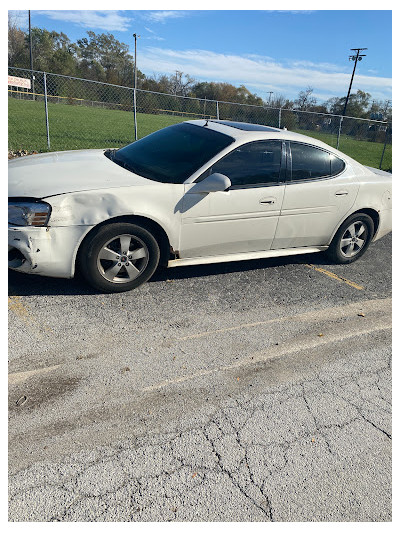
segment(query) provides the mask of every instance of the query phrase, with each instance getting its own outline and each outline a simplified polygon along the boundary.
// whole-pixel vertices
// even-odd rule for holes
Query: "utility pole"
[[[273,93],[273,91],[270,91],[268,92],[269,96],[268,104],[270,107],[271,103],[271,96]]]
[[[342,115],[345,116],[352,85],[354,77],[357,64],[357,62],[362,60],[363,57],[365,57],[365,54],[360,54],[360,51],[367,50],[367,48],[356,48],[350,50],[354,51],[358,53],[349,56],[349,61],[354,61],[354,66],[352,75],[344,107]]]
[[[28,11],[29,31],[29,42],[30,60],[31,78],[32,98],[34,101],[35,99],[34,81],[33,66],[32,43],[31,26],[31,13],[29,9]]]
[[[141,37],[135,33],[133,35],[135,43],[134,46],[134,80],[133,101],[134,123],[134,136],[135,142],[137,139],[137,122],[136,103],[136,99],[137,77],[137,37]]]

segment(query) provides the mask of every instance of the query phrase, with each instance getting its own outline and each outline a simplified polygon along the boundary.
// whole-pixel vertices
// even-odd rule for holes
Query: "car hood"
[[[147,179],[129,171],[114,163],[104,155],[104,150],[72,150],[74,151],[55,152],[21,157],[9,161],[9,197],[25,197],[42,198],[66,193],[108,188],[157,184],[158,183]]]

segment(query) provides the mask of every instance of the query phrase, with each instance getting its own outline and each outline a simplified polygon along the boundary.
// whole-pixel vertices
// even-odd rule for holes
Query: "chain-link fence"
[[[9,150],[34,150],[37,151],[79,149],[88,148],[120,147],[133,141],[135,134],[133,107],[134,103],[134,93],[132,88],[60,75],[9,67]],[[136,94],[137,128],[139,138],[168,125],[191,119],[205,118],[257,123],[290,130],[320,139],[366,165],[391,170],[392,137],[391,124],[387,122],[311,112],[194,98],[142,90],[137,89]]]

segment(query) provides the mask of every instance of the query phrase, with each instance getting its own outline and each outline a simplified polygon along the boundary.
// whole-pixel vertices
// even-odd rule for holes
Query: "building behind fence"
[[[134,140],[133,112],[134,98],[134,89],[95,81],[36,71],[9,67],[9,94],[11,106],[9,113],[9,149],[22,149],[39,151],[84,148],[97,148],[122,146]],[[187,97],[136,89],[137,126],[139,138],[161,127],[184,120],[204,118],[256,123],[299,132],[319,139],[368,165],[391,170],[391,124],[387,122],[311,112]],[[126,113],[117,114],[99,110],[118,110]],[[71,106],[65,114],[65,105]],[[26,81],[18,82],[22,77]]]

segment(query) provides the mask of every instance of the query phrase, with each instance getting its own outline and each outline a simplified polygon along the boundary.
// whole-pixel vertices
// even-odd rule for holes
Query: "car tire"
[[[341,264],[349,264],[360,258],[366,251],[374,234],[374,223],[370,216],[363,213],[355,213],[343,222],[337,231],[326,253],[330,261]]]
[[[83,243],[79,252],[78,261],[79,269],[89,284],[99,291],[108,293],[128,291],[138,287],[147,281],[153,274],[157,268],[160,258],[160,250],[157,240],[146,228],[130,223],[112,223],[100,227],[88,236]]]

